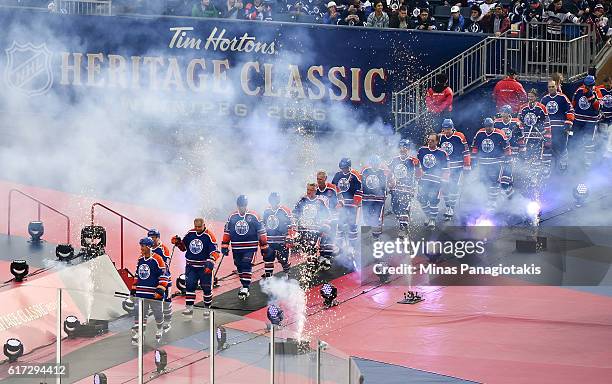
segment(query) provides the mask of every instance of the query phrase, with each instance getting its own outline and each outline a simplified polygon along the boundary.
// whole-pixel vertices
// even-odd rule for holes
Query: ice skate
[[[171,323],[167,322],[169,323],[164,323],[163,327],[163,331],[164,333],[168,333],[171,329]]]
[[[250,294],[248,288],[242,287],[244,288],[241,288],[238,294],[238,298],[241,300],[246,300],[249,296]]]
[[[427,228],[431,230],[435,229],[436,225],[435,219],[430,219],[427,224]]]
[[[192,319],[193,315],[193,306],[187,306],[182,312],[182,314],[185,318],[190,319]]]
[[[160,344],[162,342],[163,330],[164,329],[158,329],[155,334],[155,338],[157,343]]]
[[[453,217],[454,215],[454,211],[452,207],[448,206],[447,206],[444,214],[444,218],[446,221],[450,221]]]

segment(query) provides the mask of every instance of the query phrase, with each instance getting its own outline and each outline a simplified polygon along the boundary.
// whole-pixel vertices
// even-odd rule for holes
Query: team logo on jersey
[[[138,278],[141,280],[145,280],[149,278],[151,274],[149,265],[145,264],[141,264],[138,268]]]
[[[441,144],[442,151],[443,149],[447,154],[449,156],[453,153],[454,147],[450,141],[446,141]]]
[[[431,168],[435,166],[437,162],[436,157],[432,154],[426,154],[423,159],[423,166],[426,168]]]
[[[314,225],[317,214],[317,207],[313,204],[308,204],[303,207],[301,218],[300,220],[303,226],[310,226]]]
[[[380,181],[377,175],[368,175],[366,178],[366,186],[370,189],[378,189],[380,186]]]
[[[559,108],[559,106],[557,102],[553,100],[552,100],[548,102],[547,101],[546,108],[549,114],[555,114],[558,112]]]
[[[533,126],[537,123],[538,119],[535,113],[531,112],[528,112],[524,117],[524,123],[529,126]]]
[[[397,164],[394,168],[394,174],[396,178],[400,179],[405,178],[408,176],[408,172],[407,167],[403,164],[399,163],[401,164]]]
[[[586,96],[581,96],[578,103],[580,109],[585,110],[589,109],[591,105]]]
[[[612,108],[612,94],[608,94],[604,96],[603,96],[602,100],[604,107],[608,108]]]
[[[319,198],[329,209],[329,198],[325,195],[318,195],[317,198]]]
[[[32,43],[20,44],[14,41],[12,45],[5,51],[7,59],[7,64],[5,68],[5,80],[7,85],[13,89],[28,96],[42,95],[50,89],[53,83],[53,73],[51,67],[51,60],[52,56],[51,52],[47,49],[46,44],[34,45]]]
[[[506,126],[502,128],[502,129],[508,140],[512,138],[512,129],[509,127]]]
[[[201,240],[199,239],[193,239],[189,244],[189,249],[192,254],[199,254],[203,249],[203,244]]]
[[[271,215],[267,218],[266,223],[266,227],[269,229],[273,229],[271,230],[278,228],[279,222],[278,218],[274,215]]]
[[[492,152],[495,146],[493,140],[487,138],[482,141],[481,146],[483,152],[488,153]]]
[[[242,219],[235,223],[235,232],[239,235],[246,235],[249,230],[249,225],[246,220]]]
[[[348,178],[340,178],[338,182],[338,187],[340,191],[341,192],[345,192],[349,190],[350,184],[350,183]]]

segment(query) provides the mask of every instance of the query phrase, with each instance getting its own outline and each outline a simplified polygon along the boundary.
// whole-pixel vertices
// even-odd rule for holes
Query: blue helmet
[[[452,120],[453,119],[444,119],[441,126],[443,130],[444,129],[454,129],[454,124]]]
[[[371,155],[369,159],[369,162],[371,166],[377,168],[381,163],[381,161],[380,156],[376,155]]]
[[[152,237],[154,236],[159,238],[160,236],[160,232],[156,229],[152,228],[151,230],[150,228],[147,234],[148,237]]]
[[[280,194],[277,192],[273,192],[269,195],[268,200],[268,202],[273,206],[280,204]]]
[[[152,239],[148,237],[140,239],[139,244],[142,246],[153,247],[154,244]]]
[[[587,76],[586,76],[584,80],[584,85],[587,86],[591,86],[595,85],[595,77],[591,75]]]
[[[342,158],[339,163],[339,167],[340,169],[349,168],[351,167],[351,160],[348,158]]]
[[[244,195],[239,195],[236,201],[237,206],[240,207],[246,207],[248,204],[248,200],[246,196]]]
[[[412,145],[411,141],[408,139],[402,139],[401,141],[400,139],[398,146],[401,148],[410,148]]]
[[[489,118],[485,118],[484,121],[484,126],[487,127],[491,127],[495,124],[494,123],[493,119]]]
[[[500,113],[505,114],[512,114],[512,107],[509,105],[503,105],[500,109]]]

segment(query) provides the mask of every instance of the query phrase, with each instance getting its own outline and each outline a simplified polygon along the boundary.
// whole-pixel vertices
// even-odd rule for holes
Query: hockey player
[[[330,216],[330,234],[334,240],[338,229],[338,223],[339,211],[342,207],[342,201],[338,193],[338,189],[334,184],[327,182],[327,173],[323,170],[318,171],[316,176],[317,184],[316,195],[325,203],[329,210]]]
[[[336,173],[332,181],[339,191],[343,206],[340,208],[337,238],[340,244],[344,243],[346,234],[348,233],[348,244],[349,246],[348,253],[353,253],[357,247],[358,234],[357,217],[358,209],[361,204],[361,176],[358,171],[351,169],[351,160],[348,158],[342,158],[339,163],[340,171]]]
[[[242,286],[239,291],[238,296],[240,300],[246,300],[249,295],[249,289],[252,277],[252,263],[259,245],[263,259],[267,259],[268,244],[265,225],[260,220],[256,212],[247,210],[248,200],[245,195],[240,195],[236,202],[238,210],[234,212],[229,216],[225,225],[224,234],[222,244],[222,251],[224,255],[228,255],[231,244],[234,263],[237,269]]]
[[[516,118],[512,118],[512,109],[509,105],[501,106],[500,113],[500,117],[496,118],[494,122],[494,128],[502,130],[509,142],[511,150],[511,162],[504,164],[500,182],[503,193],[509,198],[513,195],[513,178],[514,168],[525,155],[525,141],[523,129],[520,121]]]
[[[542,165],[543,155],[544,151],[550,151],[551,145],[551,138],[550,123],[546,107],[537,100],[538,95],[536,89],[531,89],[528,94],[528,103],[523,106],[519,111],[518,117],[522,124],[525,132],[526,156],[529,165],[535,172],[532,176],[532,181],[538,184],[540,175],[548,176],[550,172],[550,161]]]
[[[153,240],[152,252],[162,257],[163,260],[166,266],[166,274],[168,281],[163,301],[163,319],[164,317],[163,331],[167,332],[171,329],[172,311],[172,296],[171,292],[172,280],[170,269],[170,265],[171,255],[169,249],[160,241],[160,232],[156,229],[150,229],[146,235]]]
[[[166,293],[166,288],[168,284],[168,278],[166,274],[166,266],[162,257],[151,251],[154,243],[151,238],[146,237],[139,241],[141,255],[138,260],[136,270],[135,277],[131,291],[132,296],[144,300],[136,300],[136,309],[135,324],[132,329],[132,345],[138,345],[138,328],[139,324],[138,313],[138,307],[142,302],[143,308],[143,336],[148,312],[152,311],[157,327],[155,336],[157,343],[161,342],[163,331],[163,309],[162,301]]]
[[[330,234],[329,219],[329,211],[323,200],[316,195],[316,190],[317,186],[314,182],[307,184],[306,195],[301,198],[294,207],[293,214],[297,226],[298,238],[297,247],[300,252],[305,255],[310,265],[314,267],[320,266],[326,269],[331,266],[331,260],[334,255],[334,245]],[[317,250],[320,254],[317,260]]]
[[[399,237],[405,237],[407,234],[410,215],[411,202],[416,193],[417,188],[417,180],[421,177],[422,173],[419,160],[415,157],[411,156],[412,144],[408,139],[402,139],[399,143],[399,155],[395,157],[389,162],[388,167],[391,172],[391,199],[392,209],[398,220],[399,224]]]
[[[601,118],[598,125],[598,132],[602,134],[605,143],[607,138],[607,144],[605,149],[604,147],[604,158],[612,158],[612,76],[608,75],[603,80],[603,84],[599,86],[595,87],[597,97],[600,101],[601,114]]]
[[[203,218],[194,218],[194,228],[189,231],[182,239],[177,235],[172,238],[172,244],[185,253],[186,265],[185,269],[186,285],[186,307],[182,314],[187,318],[192,318],[193,314],[193,306],[195,301],[198,284],[202,287],[203,293],[203,301],[205,308],[203,314],[207,318],[212,302],[212,278],[216,260],[220,257],[217,247],[216,239],[212,231],[206,228]]]
[[[438,147],[438,138],[437,134],[429,134],[427,137],[427,145],[420,148],[418,152],[417,157],[423,170],[423,174],[419,182],[419,200],[423,209],[429,217],[427,225],[430,229],[434,229],[436,224],[436,219],[438,215],[438,206],[440,199],[440,195],[441,183],[448,181],[449,175],[449,165],[448,154]]]
[[[551,162],[551,157],[555,159],[558,169],[563,170],[567,169],[567,153],[568,133],[571,129],[574,119],[574,110],[571,103],[566,95],[558,91],[557,86],[554,80],[549,80],[548,85],[548,94],[541,99],[541,103],[545,106],[548,113],[551,127],[552,142],[551,151],[544,152],[544,163]]]
[[[499,129],[494,129],[494,121],[490,118],[486,118],[484,122],[484,128],[481,128],[474,137],[472,145],[472,152],[473,160],[477,160],[481,182],[488,188],[488,199],[487,210],[491,213],[495,210],[497,198],[499,193],[501,177],[504,164],[510,162],[511,151],[509,143],[503,131]]]
[[[381,168],[381,160],[378,155],[374,155],[370,158],[369,165],[361,171],[362,181],[362,208],[364,225],[372,227],[372,235],[376,240],[382,233],[383,217],[385,201],[387,196],[389,185],[389,179],[387,170]]]
[[[585,77],[582,86],[577,89],[572,99],[572,103],[575,113],[575,118],[572,130],[573,134],[568,143],[570,152],[574,152],[572,157],[576,157],[579,147],[583,147],[584,153],[584,164],[586,168],[590,168],[594,151],[594,142],[595,128],[599,120],[600,110],[600,103],[594,91],[595,78],[590,75]]]
[[[455,130],[453,121],[450,119],[445,119],[442,123],[442,131],[439,136],[440,148],[445,151],[449,158],[449,180],[445,189],[445,201],[446,209],[444,215],[445,220],[451,220],[454,215],[454,211],[459,197],[463,179],[463,172],[471,169],[470,151],[464,134]]]
[[[290,209],[285,206],[280,206],[280,196],[277,192],[273,192],[268,196],[268,201],[270,205],[263,213],[263,221],[266,229],[269,248],[264,261],[264,278],[271,277],[273,273],[275,258],[280,263],[285,273],[289,272],[290,265],[289,258],[289,251],[293,244],[293,218]]]

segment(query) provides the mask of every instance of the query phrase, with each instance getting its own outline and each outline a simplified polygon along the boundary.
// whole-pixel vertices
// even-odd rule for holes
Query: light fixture
[[[16,282],[22,282],[24,278],[28,275],[29,271],[29,266],[25,260],[13,260],[10,265],[10,271],[12,275],[13,275]]]
[[[575,201],[576,208],[577,207],[581,207],[585,202],[589,194],[589,192],[588,187],[583,183],[579,183],[574,189],[573,194]]]
[[[31,221],[28,225],[28,232],[31,237],[31,242],[34,243],[39,243],[44,233],[44,227],[43,222],[39,221]]]
[[[167,364],[167,354],[164,350],[160,349],[156,349],[154,354],[155,360],[155,364],[157,369],[157,373],[159,373],[163,372]]]
[[[21,341],[15,338],[10,338],[5,342],[3,350],[4,354],[8,359],[10,364],[18,360],[17,359],[23,355],[24,351],[24,347]]]
[[[76,316],[70,315],[71,316],[67,316],[64,322],[63,327],[64,330],[70,339],[71,338],[77,337],[76,336],[78,329],[81,325],[81,324]]]
[[[58,244],[56,247],[56,256],[59,261],[69,261],[75,258],[75,252],[73,247],[69,244]]]
[[[122,303],[122,308],[129,314],[133,314],[135,309],[135,305],[133,301],[128,297]]]
[[[221,350],[226,348],[227,334],[226,328],[222,326],[218,326],[215,333],[217,342],[217,350]]]
[[[526,210],[527,208],[527,212],[530,217],[536,217],[540,215],[541,210],[541,206],[539,202],[537,201],[530,201],[527,205]]]
[[[337,288],[333,285],[329,283],[324,283],[321,288],[320,293],[324,300],[324,306],[328,308],[337,304],[336,300],[337,294]]]
[[[269,321],[274,325],[280,325],[284,318],[284,314],[281,308],[273,304],[270,304],[267,309],[267,316]]]
[[[182,295],[185,295],[186,293],[186,278],[185,274],[181,274],[177,277],[176,282],[176,286]]]
[[[94,381],[94,384],[107,384],[107,378],[105,374],[103,373],[95,373],[93,377]]]

